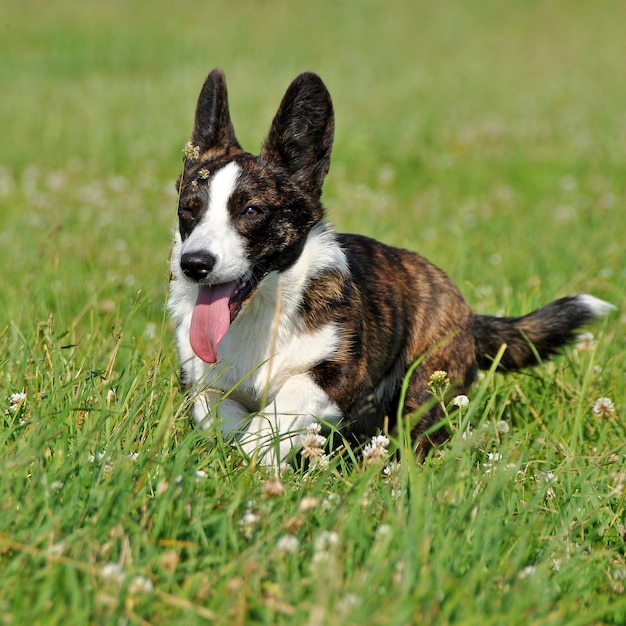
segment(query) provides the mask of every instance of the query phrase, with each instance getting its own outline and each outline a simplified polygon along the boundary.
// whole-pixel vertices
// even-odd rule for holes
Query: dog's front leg
[[[214,422],[218,422],[222,435],[226,439],[232,439],[239,433],[245,430],[250,416],[250,411],[242,404],[231,398],[224,398],[221,390],[205,390],[195,397],[192,409],[192,416],[197,425],[204,430],[209,429]]]
[[[319,420],[332,424],[337,423],[341,417],[341,412],[338,406],[332,402],[324,390],[315,383],[308,374],[301,374],[292,377],[286,381],[272,402],[253,418],[240,440],[241,448],[250,456],[257,454],[261,464],[268,466],[276,465],[285,459],[291,451],[301,445],[301,438],[309,425]]]

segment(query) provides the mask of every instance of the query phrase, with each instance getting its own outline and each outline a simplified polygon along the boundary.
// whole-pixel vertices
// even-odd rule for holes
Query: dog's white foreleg
[[[273,402],[252,419],[244,434],[240,438],[240,444],[245,453],[252,457],[256,452],[261,464],[268,466],[275,465],[284,460],[293,449],[301,446],[301,438],[309,425],[319,420],[332,424],[337,423],[341,417],[341,412],[338,406],[332,402],[324,390],[320,387],[306,373],[291,377],[281,388]]]
[[[192,416],[197,425],[203,430],[207,430],[216,420],[225,439],[233,438],[237,433],[241,433],[245,429],[250,417],[250,411],[240,403],[230,398],[223,398],[223,391],[205,390],[195,397],[192,409]]]

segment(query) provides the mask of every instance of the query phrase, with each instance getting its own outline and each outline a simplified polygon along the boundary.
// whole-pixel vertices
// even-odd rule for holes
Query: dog
[[[586,293],[562,298],[522,317],[498,317],[474,314],[449,276],[418,254],[389,246],[362,235],[336,233],[326,220],[321,200],[323,182],[329,170],[334,131],[334,114],[330,95],[319,76],[309,72],[298,75],[287,89],[258,157],[243,150],[236,138],[229,111],[224,72],[215,68],[204,82],[197,104],[191,141],[186,145],[184,167],[178,181],[178,223],[171,258],[171,280],[168,308],[175,321],[182,384],[189,387],[193,398],[192,417],[202,429],[217,423],[225,439],[237,441],[245,453],[268,465],[281,461],[302,444],[302,436],[314,422],[339,427],[351,436],[364,437],[387,425],[392,428],[399,409],[406,417],[427,406],[411,433],[416,447],[425,449],[442,439],[434,427],[443,417],[440,407],[430,402],[429,380],[434,371],[445,371],[455,394],[466,393],[480,369],[520,370],[549,358],[574,339],[578,328],[615,307]],[[415,363],[410,379],[400,407],[403,380]]]

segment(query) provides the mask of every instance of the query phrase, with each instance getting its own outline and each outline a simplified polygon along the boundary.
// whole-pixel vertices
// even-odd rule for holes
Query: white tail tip
[[[614,305],[588,294],[581,294],[577,296],[577,298],[580,304],[587,308],[594,317],[600,317],[608,314],[608,313],[618,309]]]

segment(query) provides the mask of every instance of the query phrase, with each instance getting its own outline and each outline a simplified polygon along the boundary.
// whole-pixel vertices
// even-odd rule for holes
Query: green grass
[[[536,2],[317,2],[86,2],[25,0],[0,7],[0,247],[2,254],[0,313],[0,624],[451,624],[626,624],[626,533],[625,320],[626,82],[623,75],[625,6],[611,0]],[[290,79],[309,68],[321,74],[334,97],[338,135],[324,199],[331,219],[342,230],[356,231],[420,251],[451,274],[477,312],[521,313],[564,294],[587,291],[612,302],[621,310],[590,328],[597,343],[592,350],[571,349],[550,365],[508,377],[488,375],[473,390],[469,407],[451,417],[451,443],[419,466],[406,455],[392,477],[380,465],[366,465],[358,449],[347,449],[324,470],[283,475],[283,494],[270,495],[270,478],[212,435],[193,431],[179,384],[172,328],[164,313],[168,253],[175,214],[174,182],[189,135],[197,93],[207,72],[218,64],[227,72],[234,123],[243,146],[256,151]],[[600,396],[613,399],[615,417],[595,417],[591,407]],[[11,407],[14,393],[25,393],[26,401]]]

